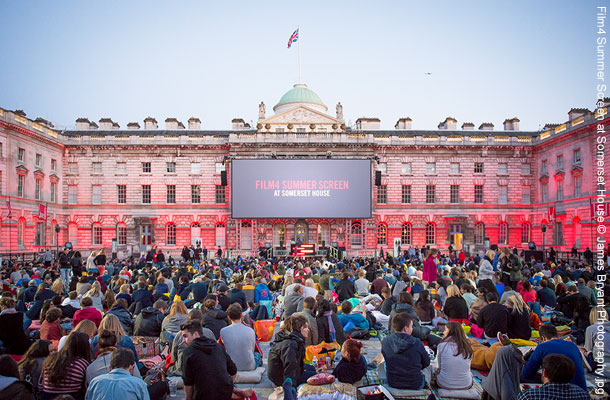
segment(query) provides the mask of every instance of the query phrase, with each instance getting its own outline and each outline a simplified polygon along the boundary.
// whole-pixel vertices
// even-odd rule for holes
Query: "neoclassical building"
[[[402,247],[429,245],[445,249],[459,239],[468,250],[480,250],[491,244],[525,247],[531,241],[561,250],[593,248],[592,200],[595,193],[596,123],[609,124],[608,118],[599,118],[587,109],[570,109],[567,122],[546,125],[542,131],[520,131],[518,118],[506,119],[501,128],[485,122],[477,126],[448,117],[432,130],[412,130],[410,117],[398,119],[393,130],[381,130],[378,118],[359,118],[353,127],[346,126],[340,102],[332,116],[319,96],[305,85],[299,83],[281,97],[270,116],[261,102],[256,127],[233,118],[230,130],[202,130],[200,119],[192,117],[185,124],[175,118],[167,118],[162,129],[155,118],[147,117],[142,124],[133,122],[122,128],[110,118],[101,118],[97,123],[86,118],[76,119],[76,129],[59,131],[43,118],[30,119],[21,111],[0,110],[0,253],[36,251],[43,247],[71,242],[76,250],[111,249],[115,239],[119,255],[137,253],[151,245],[178,252],[185,245],[199,242],[208,249],[221,247],[235,254],[253,254],[266,245],[276,249],[294,242],[343,246],[349,255],[370,255],[381,249],[392,249],[395,237],[401,239]],[[380,186],[373,185],[371,219],[231,219],[230,164],[236,158],[279,158],[368,158],[381,174]],[[47,205],[48,221],[39,219],[39,205]],[[229,185],[223,185],[222,175],[226,174]]]

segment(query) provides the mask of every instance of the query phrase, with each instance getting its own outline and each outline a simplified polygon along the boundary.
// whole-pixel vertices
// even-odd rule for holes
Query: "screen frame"
[[[229,207],[231,218],[238,220],[267,219],[338,219],[347,219],[362,220],[372,218],[373,212],[373,160],[368,158],[317,159],[277,159],[257,158],[253,157],[251,158],[246,158],[232,159],[230,162],[230,175],[229,180],[230,192]],[[282,216],[278,215],[260,216],[235,216],[233,208],[233,198],[234,194],[233,181],[233,169],[234,165],[233,161],[280,161],[305,161],[309,162],[322,161],[331,161],[335,162],[350,161],[368,161],[369,165],[369,176],[368,183],[369,201],[368,216],[337,217],[327,216]]]

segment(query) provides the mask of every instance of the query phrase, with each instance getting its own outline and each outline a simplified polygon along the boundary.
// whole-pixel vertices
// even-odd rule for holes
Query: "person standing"
[[[71,258],[72,254],[70,253],[68,248],[65,248],[63,252],[59,255],[60,270],[60,274],[65,286],[68,287],[70,280],[71,262]]]
[[[424,262],[423,269],[423,280],[429,283],[437,281],[437,271],[436,256],[438,253],[438,249],[431,249],[427,257]]]

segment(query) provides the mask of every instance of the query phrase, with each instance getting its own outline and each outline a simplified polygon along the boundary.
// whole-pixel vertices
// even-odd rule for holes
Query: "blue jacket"
[[[420,340],[406,333],[394,333],[383,339],[381,351],[385,359],[388,384],[393,388],[414,390],[419,389],[424,381],[424,377],[421,370],[430,365],[429,356]]]
[[[338,314],[338,317],[344,330],[349,330],[345,329],[350,321],[354,326],[352,326],[356,328],[369,330],[369,323],[367,319],[360,313],[354,314]]]
[[[150,398],[146,383],[142,379],[134,377],[127,371],[121,368],[116,368],[107,374],[101,375],[92,380],[87,390],[85,400],[106,399],[110,399],[119,398],[123,400],[149,400]]]
[[[259,303],[261,299],[262,300],[272,300],[272,296],[270,291],[267,285],[263,283],[260,283],[255,287],[254,292],[254,303]]]
[[[540,368],[545,357],[550,354],[561,354],[566,356],[574,362],[575,368],[575,372],[574,377],[571,382],[587,391],[584,369],[581,354],[577,346],[573,343],[559,339],[552,340],[539,344],[531,355],[521,374],[521,381],[530,381],[536,377],[537,372]]]

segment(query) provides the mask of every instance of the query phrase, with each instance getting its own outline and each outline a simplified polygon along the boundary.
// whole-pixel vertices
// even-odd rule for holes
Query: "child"
[[[342,358],[333,371],[333,375],[337,378],[339,382],[353,384],[363,378],[367,371],[366,361],[360,353],[360,349],[362,348],[362,343],[352,339],[349,339],[345,341],[341,350],[341,354]]]

